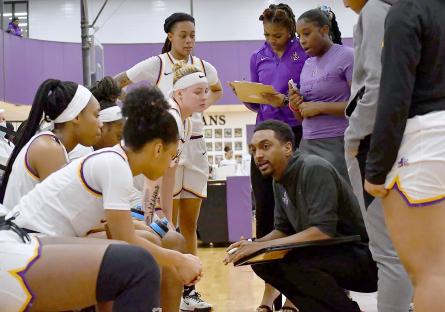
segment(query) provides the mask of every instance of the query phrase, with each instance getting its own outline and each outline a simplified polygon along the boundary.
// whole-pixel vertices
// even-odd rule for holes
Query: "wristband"
[[[289,101],[288,105],[289,109],[293,112],[295,113],[299,113],[300,112],[299,109],[295,109],[291,104]]]
[[[149,226],[152,230],[162,238],[166,235],[169,230],[168,225],[168,221],[165,217],[164,219],[155,221],[156,222],[152,222]]]

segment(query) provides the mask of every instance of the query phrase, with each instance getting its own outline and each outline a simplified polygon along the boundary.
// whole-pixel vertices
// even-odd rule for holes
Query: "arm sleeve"
[[[274,213],[274,228],[288,235],[290,235],[294,233],[292,226],[289,221],[287,215],[286,215],[283,207],[283,203],[281,201],[281,193],[278,188],[278,187],[275,182],[273,182],[274,202],[275,202]]]
[[[259,82],[259,77],[258,77],[256,60],[257,58],[257,54],[255,53],[253,53],[250,60],[250,74],[251,82]],[[244,102],[244,105],[249,109],[255,112],[258,112],[260,108],[260,105],[256,104],[253,104]]]
[[[419,8],[413,7],[417,4],[411,2],[400,2],[389,11],[385,25],[384,47],[382,54],[382,72],[379,97],[376,118],[371,143],[371,147],[368,155],[366,169],[366,179],[373,184],[384,184],[387,175],[396,160],[398,151],[402,140],[411,103],[416,76],[417,67],[420,60],[422,47],[421,42],[422,22],[420,21]]]
[[[153,56],[138,63],[126,71],[127,77],[134,83],[142,81],[147,81],[151,84],[155,84],[157,81],[160,73],[161,67],[161,59],[157,56]]]
[[[209,85],[210,86],[212,86],[218,83],[219,82],[218,73],[215,67],[211,64],[205,61],[203,61],[203,65],[205,69],[206,73],[206,78],[208,79]]]
[[[304,183],[303,188],[303,192],[305,199],[307,211],[308,223],[310,227],[316,227],[324,233],[332,237],[336,236],[337,231],[338,213],[338,194],[337,183],[334,170],[326,165],[320,164],[313,164],[304,168],[303,179]]]
[[[356,65],[363,64],[361,70],[365,73],[364,86],[364,93],[361,99],[357,99],[357,104],[349,119],[349,126],[345,133],[345,146],[349,148],[357,149],[361,141],[367,136],[371,134],[374,126],[378,98],[381,73],[381,62],[382,46],[384,30],[384,22],[387,13],[384,8],[380,8],[380,11],[373,12],[363,11],[362,18],[362,27],[363,31],[362,36],[363,40],[361,45],[360,54],[356,56]]]
[[[103,204],[104,209],[123,210],[130,210],[130,197],[133,191],[133,178],[128,163],[118,154],[111,152],[106,152],[99,155],[94,156],[86,160],[84,166],[84,174],[85,182],[95,190],[102,193]]]

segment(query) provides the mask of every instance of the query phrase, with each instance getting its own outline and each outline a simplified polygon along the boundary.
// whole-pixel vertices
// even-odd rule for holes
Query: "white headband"
[[[99,114],[99,120],[104,123],[107,122],[112,122],[123,119],[122,112],[120,107],[116,105],[117,106],[114,106],[101,110]]]
[[[169,93],[170,97],[173,93],[173,92],[179,90],[187,88],[193,85],[201,83],[205,83],[208,84],[208,80],[203,72],[194,72],[196,73],[189,74],[177,80],[173,87],[173,88]]]
[[[77,117],[81,111],[85,108],[91,98],[92,94],[88,89],[81,85],[78,85],[76,92],[73,98],[66,108],[54,121],[54,123],[62,123],[70,121]]]

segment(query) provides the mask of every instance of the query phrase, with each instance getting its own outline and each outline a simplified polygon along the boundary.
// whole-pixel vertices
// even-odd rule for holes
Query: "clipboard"
[[[360,235],[355,235],[351,236],[346,236],[329,239],[302,242],[298,243],[275,246],[264,248],[252,254],[242,258],[235,262],[233,266],[238,266],[258,264],[265,263],[281,259],[290,251],[296,249],[307,247],[320,246],[329,246],[341,244],[360,242],[361,240]]]
[[[273,86],[259,83],[244,81],[232,81],[231,84],[235,90],[237,96],[240,101],[249,103],[262,104],[269,104],[267,100],[262,97],[261,93],[278,93]]]

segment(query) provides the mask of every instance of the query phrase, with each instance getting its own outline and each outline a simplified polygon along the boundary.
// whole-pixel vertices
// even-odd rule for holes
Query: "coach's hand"
[[[242,240],[238,242],[231,245],[226,249],[227,253],[226,258],[222,262],[226,265],[230,263],[233,263],[237,261],[242,258],[252,254],[266,247],[264,242],[253,242],[245,240]]]
[[[388,194],[388,190],[384,187],[384,184],[379,185],[373,184],[365,180],[364,189],[370,194],[375,197],[383,198],[384,197]]]

